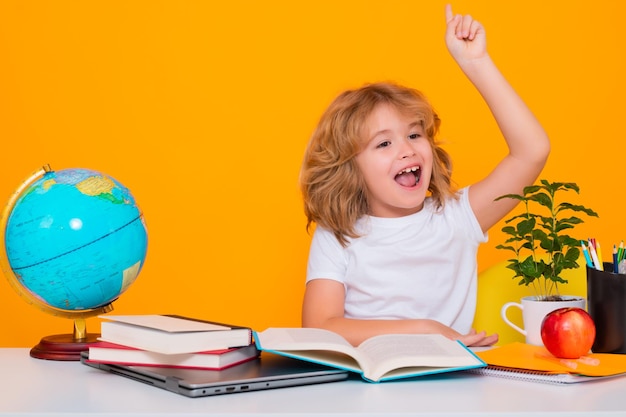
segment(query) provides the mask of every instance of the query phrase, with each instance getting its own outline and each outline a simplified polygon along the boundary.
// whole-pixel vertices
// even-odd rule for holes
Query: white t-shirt
[[[358,221],[356,229],[361,237],[349,240],[348,246],[344,249],[330,231],[318,226],[312,239],[307,269],[307,281],[322,278],[339,281],[345,285],[345,317],[361,319],[434,319],[465,335],[470,330],[476,307],[477,255],[478,245],[487,241],[487,234],[483,233],[470,207],[467,193],[468,187],[459,191],[460,198],[447,200],[443,210],[436,211],[432,199],[427,198],[424,207],[420,212],[402,218],[384,218],[365,216]]]

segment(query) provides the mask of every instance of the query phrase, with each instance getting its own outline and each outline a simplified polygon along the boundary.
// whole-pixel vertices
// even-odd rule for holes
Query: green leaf
[[[580,250],[576,247],[570,247],[567,251],[565,255],[565,260],[569,262],[571,262],[576,265],[576,268],[578,266],[577,261],[579,259],[580,255]],[[568,268],[566,269],[570,269],[572,268]]]
[[[538,193],[533,195],[529,197],[528,198],[529,201],[534,201],[543,206],[548,208],[550,211],[552,208],[553,202],[551,198],[548,194],[541,192],[543,193]]]
[[[513,253],[517,253],[517,249],[514,247],[512,246],[498,245],[497,244],[496,249],[509,250],[515,252]]]
[[[562,231],[564,230],[571,229],[575,226],[574,225],[567,223],[563,223],[565,224],[557,224],[555,228],[554,228],[557,233]]]
[[[529,219],[521,221],[517,224],[517,234],[521,235],[525,235],[530,233],[533,229],[535,226],[536,222],[534,218]]]
[[[580,224],[584,222],[583,220],[577,217],[567,217],[569,218],[565,218],[557,220],[557,225],[560,224],[570,224],[574,225],[576,224]]]
[[[498,197],[493,201],[498,201],[504,199],[515,199],[520,201],[524,201],[525,199],[525,197],[521,195],[515,194],[507,194]]]
[[[594,217],[599,217],[599,215],[593,210],[581,205],[575,205],[568,203],[564,202],[560,204],[560,207],[562,207],[562,210],[570,210],[578,212],[583,212],[588,215]]]
[[[542,187],[537,185],[530,185],[532,186],[528,186],[523,189],[523,192],[525,196],[536,193],[537,192],[542,189]]]
[[[571,182],[569,183],[561,183],[561,184],[564,188],[569,190],[573,190],[577,193],[579,193],[579,188],[576,183],[571,183]]]
[[[574,247],[577,251],[580,244],[580,239],[576,239],[566,235],[560,237],[561,242],[564,247],[566,246],[569,247]]]
[[[541,276],[543,272],[543,267],[541,262],[535,262],[530,256],[524,260],[520,265],[520,272],[525,276],[533,278],[537,278]]]

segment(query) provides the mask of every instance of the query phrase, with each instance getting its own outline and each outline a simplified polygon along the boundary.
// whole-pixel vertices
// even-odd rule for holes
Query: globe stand
[[[41,339],[39,343],[30,350],[30,356],[34,358],[41,359],[63,361],[76,361],[80,360],[81,352],[87,350],[90,344],[95,343],[100,335],[95,333],[86,333],[86,321],[82,318],[74,320],[74,334],[62,334],[46,336]]]
[[[37,345],[30,350],[30,356],[34,358],[61,361],[76,361],[80,360],[80,352],[88,350],[89,344],[97,341],[98,334],[88,334],[86,339],[79,340],[75,340],[71,334],[60,334],[43,337]]]

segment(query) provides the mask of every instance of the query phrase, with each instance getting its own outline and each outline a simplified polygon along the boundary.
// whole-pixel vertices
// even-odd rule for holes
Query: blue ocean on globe
[[[96,171],[85,169],[66,169],[45,172],[43,176],[27,186],[16,201],[8,217],[4,238],[9,263],[20,284],[34,296],[50,307],[68,311],[92,309],[107,305],[120,296],[136,279],[145,261],[147,252],[147,231],[142,214],[129,190],[112,177]]]

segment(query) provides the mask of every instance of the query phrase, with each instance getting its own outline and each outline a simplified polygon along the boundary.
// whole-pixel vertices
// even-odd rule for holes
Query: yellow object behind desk
[[[477,331],[485,330],[488,334],[499,333],[499,339],[498,345],[503,345],[514,342],[524,342],[524,336],[511,328],[501,319],[500,310],[504,304],[511,301],[519,303],[522,297],[533,295],[532,287],[527,287],[523,285],[518,285],[518,278],[513,279],[513,271],[505,267],[509,262],[503,261],[483,271],[478,274],[478,284],[477,307],[473,326]],[[559,286],[561,295],[578,295],[586,299],[587,295],[585,262],[579,259],[580,268],[573,270],[565,270],[562,276],[568,283]],[[509,312],[509,319],[523,328],[521,312],[515,309]]]

